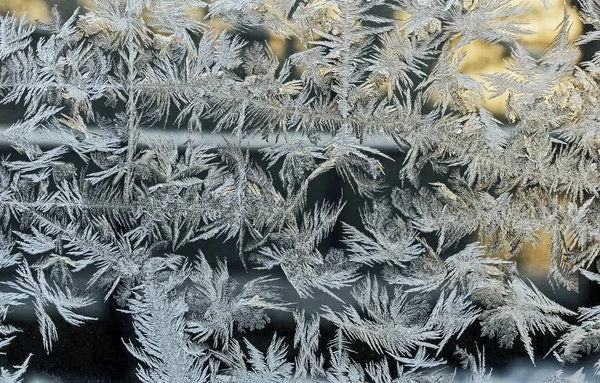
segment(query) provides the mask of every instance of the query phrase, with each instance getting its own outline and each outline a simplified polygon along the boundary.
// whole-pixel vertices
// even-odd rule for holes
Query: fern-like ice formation
[[[600,306],[578,308],[578,313],[561,306],[520,276],[516,261],[522,245],[537,241],[541,232],[551,235],[549,278],[554,287],[577,291],[579,275],[599,283],[600,218],[600,53],[579,64],[580,50],[600,38],[600,7],[595,0],[581,0],[580,16],[590,31],[571,42],[568,10],[553,42],[539,57],[531,54],[517,42],[529,27],[517,17],[528,11],[526,3],[500,0],[95,0],[92,8],[63,17],[54,9],[51,22],[32,24],[10,13],[0,17],[0,103],[23,112],[1,135],[10,147],[0,160],[0,267],[5,278],[0,289],[0,350],[9,350],[13,338],[30,336],[12,322],[15,309],[35,312],[44,349],[50,354],[59,336],[55,320],[81,327],[96,319],[82,313],[101,294],[131,318],[135,335],[122,342],[138,362],[136,376],[142,382],[459,382],[459,366],[466,369],[475,383],[492,381],[485,350],[462,335],[475,329],[493,345],[522,352],[533,363],[547,353],[568,364],[600,349]],[[511,53],[504,73],[484,75],[485,83],[458,71],[464,46],[476,40],[503,44]],[[247,40],[263,31],[303,47],[280,61],[264,39]],[[264,331],[281,317],[295,324],[291,336],[273,331],[265,348],[251,342],[253,332]],[[183,147],[170,139],[152,139],[145,133],[154,125],[183,129],[189,137]],[[508,93],[506,116],[495,116],[481,105],[485,86],[494,97]],[[314,203],[316,179],[335,174],[344,187]],[[0,366],[2,382],[23,382],[29,357],[18,366]],[[585,382],[583,370],[567,378],[559,370],[547,382]],[[551,349],[538,349],[532,337],[542,334],[557,343]],[[212,241],[222,244],[223,252],[209,253],[197,249]],[[208,144],[207,136],[232,133],[225,144]],[[249,151],[248,141],[272,139],[257,153]],[[373,137],[385,140],[392,149],[383,151],[368,144]],[[90,276],[85,287],[74,282],[76,274]],[[240,263],[244,277],[230,273],[230,265]],[[44,145],[32,138],[42,135],[59,145]],[[360,213],[360,223],[346,222],[349,212]],[[501,126],[506,119],[515,125],[511,132]]]

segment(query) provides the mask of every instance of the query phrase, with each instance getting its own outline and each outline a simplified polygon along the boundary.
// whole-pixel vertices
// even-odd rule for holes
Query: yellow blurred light
[[[526,275],[539,277],[547,275],[552,264],[551,260],[549,256],[551,248],[551,240],[552,238],[550,233],[539,231],[537,233],[540,238],[539,243],[524,243],[522,248],[517,257],[519,261],[519,270]]]
[[[532,52],[540,52],[548,46],[558,34],[560,25],[564,17],[564,4],[563,0],[551,0],[550,4],[547,10],[544,7],[542,1],[538,1],[530,2],[530,12],[518,18],[521,21],[525,21],[529,23],[528,28],[534,32],[532,35],[523,35],[518,38],[519,43]],[[571,5],[567,5],[570,26],[569,39],[571,42],[583,32],[583,25],[579,17],[575,8]],[[512,3],[518,3],[522,0],[513,0]]]
[[[51,20],[50,9],[44,0],[0,0],[0,13],[14,13],[19,17],[25,16],[31,22],[38,20],[44,22],[48,22]]]
[[[88,8],[93,8],[94,6],[94,4],[92,0],[77,0],[77,2],[80,6]]]
[[[553,0],[546,11],[541,1],[532,2],[529,12],[517,19],[529,22],[528,27],[534,34],[518,36],[517,41],[530,52],[539,53],[549,46],[558,33],[564,17],[564,4],[562,0]],[[464,52],[465,56],[458,69],[458,73],[464,73],[479,81],[483,81],[480,74],[503,73],[507,72],[504,62],[508,54],[500,44],[486,44],[480,41],[475,41],[458,50],[457,53]],[[507,93],[490,100],[490,91],[484,90],[482,106],[496,115],[505,114],[506,108]],[[572,41],[583,32],[582,23],[573,7],[568,4],[568,13],[571,26],[569,32],[569,40]],[[516,4],[522,0],[512,0]],[[459,41],[455,40],[454,45]]]

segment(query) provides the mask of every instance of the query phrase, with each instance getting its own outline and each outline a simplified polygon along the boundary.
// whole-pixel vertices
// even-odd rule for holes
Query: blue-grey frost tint
[[[531,29],[520,17],[529,11],[527,2],[498,0],[93,0],[89,8],[61,15],[55,7],[50,23],[32,22],[11,12],[0,16],[0,138],[0,381],[8,383],[40,381],[138,381],[146,383],[265,382],[393,383],[522,381],[583,382],[600,372],[600,317],[598,258],[600,251],[600,53],[600,4],[593,0],[577,1],[578,11],[587,31],[573,42],[568,7],[551,44],[537,56],[518,42]],[[505,71],[474,78],[460,69],[465,46],[476,41],[502,46],[506,52]],[[546,280],[530,278],[522,272],[522,248],[543,242],[548,237]],[[505,114],[486,110],[481,102],[486,97],[507,97]],[[273,49],[266,38],[297,45],[295,53]],[[511,375],[511,360],[528,371]]]

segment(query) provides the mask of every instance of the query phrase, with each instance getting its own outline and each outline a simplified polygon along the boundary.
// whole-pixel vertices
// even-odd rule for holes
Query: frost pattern
[[[9,349],[12,339],[28,335],[10,322],[15,309],[34,311],[45,350],[50,354],[59,336],[56,319],[80,327],[95,319],[82,313],[99,291],[132,318],[135,336],[122,342],[138,362],[136,373],[141,382],[298,382],[322,379],[331,382],[451,382],[458,379],[456,365],[467,370],[473,382],[491,382],[483,348],[464,340],[463,334],[476,326],[500,348],[522,348],[533,364],[545,352],[568,364],[600,349],[600,306],[579,308],[577,313],[559,305],[519,275],[516,260],[522,245],[536,241],[540,232],[551,233],[550,280],[556,287],[577,290],[579,275],[599,284],[600,210],[598,161],[600,150],[600,55],[580,64],[578,48],[600,38],[600,8],[594,0],[582,0],[580,15],[591,31],[570,43],[568,11],[553,43],[537,58],[520,45],[517,37],[531,32],[518,18],[528,7],[505,0],[456,1],[406,0],[95,0],[93,8],[62,18],[54,8],[51,23],[32,25],[10,13],[0,17],[0,104],[23,107],[24,114],[1,134],[12,149],[0,159],[0,269],[8,278],[0,288],[0,350]],[[464,46],[476,40],[504,44],[511,50],[505,73],[484,75],[483,82],[458,71]],[[281,61],[265,41],[247,41],[244,32],[263,29],[283,39],[296,39],[304,48]],[[292,336],[274,333],[266,349],[252,343],[252,335],[284,315],[296,325]],[[145,131],[156,125],[187,129],[188,140],[182,149],[173,139],[148,139]],[[485,86],[496,96],[508,93],[506,116],[494,116],[479,104]],[[316,178],[339,177],[344,188],[313,204]],[[2,382],[23,382],[30,358],[19,365],[0,367]],[[532,337],[538,334],[553,336],[557,343],[549,350],[536,349]],[[547,382],[585,382],[582,369],[568,378],[559,370]],[[204,137],[229,131],[232,138],[224,145],[209,145]],[[213,241],[223,244],[224,254],[206,254],[197,248]],[[394,147],[386,153],[366,144],[376,136]],[[74,284],[74,273],[91,273],[86,287]],[[249,141],[265,139],[258,156],[250,154]],[[229,271],[238,262],[246,276],[238,281]],[[361,225],[346,223],[347,212],[360,213]],[[59,144],[45,147],[33,139],[38,134]],[[357,350],[370,349],[371,360],[358,360]],[[511,134],[501,127],[504,118],[515,125]],[[397,21],[392,11],[404,11],[407,16]],[[224,30],[211,27],[220,21],[231,27]]]

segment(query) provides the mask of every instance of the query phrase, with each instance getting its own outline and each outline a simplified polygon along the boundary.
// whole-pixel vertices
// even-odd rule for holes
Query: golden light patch
[[[528,13],[515,19],[528,22],[527,28],[534,33],[527,35],[519,35],[516,41],[532,53],[539,54],[550,45],[559,32],[560,26],[564,17],[564,4],[562,0],[553,0],[546,11],[541,1],[530,2]],[[458,54],[464,52],[465,56],[456,72],[465,74],[478,81],[484,82],[481,74],[507,73],[504,60],[510,59],[508,51],[500,44],[489,44],[476,40],[457,50]],[[492,99],[489,90],[484,89],[481,106],[496,115],[502,115],[506,113],[506,103],[508,96],[507,92]],[[583,26],[573,5],[567,5],[570,26],[569,33],[569,40],[573,42],[583,31]],[[406,20],[411,15],[399,11],[396,16],[400,20]],[[455,39],[451,44],[456,45],[460,39]],[[517,4],[522,0],[513,0],[512,3]]]
[[[88,8],[93,8],[94,6],[94,2],[91,0],[77,0],[77,3],[81,6]]]
[[[286,51],[287,41],[283,40],[279,37],[273,32],[269,30],[267,40],[270,48],[275,56],[281,61],[285,60],[286,56]]]
[[[463,73],[468,75],[477,81],[484,82],[483,74],[501,73],[506,72],[504,61],[505,53],[502,46],[497,44],[487,44],[479,40],[476,40],[459,49],[459,52],[464,52],[465,56],[458,68],[458,73]],[[506,111],[506,106],[507,93],[492,99],[491,94],[488,89],[484,88],[483,95],[481,102],[482,107],[494,114],[502,114]],[[455,39],[454,44],[458,43]]]
[[[44,0],[2,0],[0,3],[0,13],[4,14],[8,12],[13,12],[19,17],[25,16],[31,22],[38,20],[45,22],[51,21],[50,9]]]
[[[525,275],[534,276],[543,276],[547,275],[552,263],[549,256],[551,248],[551,241],[552,237],[550,233],[540,231],[535,233],[541,238],[536,244],[528,243],[524,243],[522,248],[517,257],[519,261],[519,268]]]
[[[519,36],[518,42],[531,52],[541,52],[549,45],[557,35],[559,31],[559,27],[564,17],[564,4],[563,0],[551,0],[551,4],[546,11],[542,1],[533,1],[529,3],[530,11],[526,14],[516,19],[530,23],[527,28],[531,30],[533,34]],[[573,41],[583,33],[583,25],[579,17],[575,8],[571,5],[567,5],[567,10],[569,17],[570,28],[569,33],[569,41]],[[518,4],[522,0],[513,0],[512,3]]]

